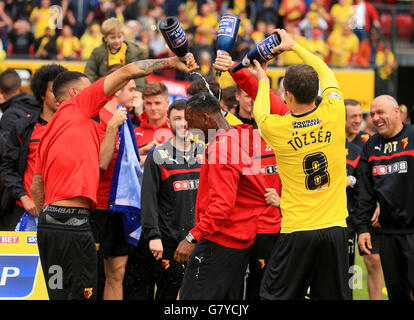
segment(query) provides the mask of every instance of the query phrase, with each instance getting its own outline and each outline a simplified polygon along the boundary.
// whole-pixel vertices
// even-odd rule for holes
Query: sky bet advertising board
[[[38,250],[36,232],[0,232],[0,300],[48,300],[47,290],[41,266]]]

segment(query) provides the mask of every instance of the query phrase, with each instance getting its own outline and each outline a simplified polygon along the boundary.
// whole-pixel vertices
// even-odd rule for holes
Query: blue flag
[[[140,158],[131,119],[127,109],[127,119],[119,129],[119,150],[115,165],[110,192],[108,207],[108,211],[112,211],[121,213],[126,241],[132,245],[137,246],[141,233],[141,188],[143,173],[142,169],[139,164]]]
[[[38,218],[39,217],[30,215],[26,210],[22,215],[22,216],[15,228],[15,231],[37,231]]]

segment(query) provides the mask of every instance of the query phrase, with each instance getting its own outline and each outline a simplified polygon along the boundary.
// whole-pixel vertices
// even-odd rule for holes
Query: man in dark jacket
[[[0,121],[0,130],[9,131],[16,120],[23,117],[27,117],[27,115],[33,115],[40,112],[41,107],[34,97],[31,95],[22,91],[21,80],[17,72],[13,69],[8,69],[0,75],[0,93],[4,96],[5,100],[0,106],[0,108],[3,112],[3,115]]]
[[[38,215],[30,191],[30,187],[32,182],[36,151],[41,138],[48,122],[56,111],[58,106],[52,90],[53,82],[54,78],[60,73],[66,71],[66,68],[55,64],[43,66],[37,70],[31,82],[31,89],[37,100],[42,106],[42,111],[20,119],[14,122],[9,133],[3,158],[0,167],[0,175],[9,197],[14,204],[13,210],[4,213],[0,219],[0,229],[3,230],[13,231],[23,212],[26,211],[32,215]]]
[[[3,114],[0,120],[0,164],[1,162],[1,158],[4,153],[7,139],[9,132],[14,123],[17,119],[40,113],[40,106],[34,97],[24,92],[22,92],[21,81],[20,77],[14,69],[8,69],[1,74],[0,75],[0,93],[4,98],[4,102],[0,104],[0,109],[2,110]],[[0,175],[0,214],[9,213],[13,208],[13,204],[10,200],[10,197],[7,190],[4,185],[4,184]]]
[[[371,116],[378,133],[372,136],[365,144],[361,155],[359,169],[360,183],[358,200],[357,219],[358,243],[361,250],[368,255],[372,254],[373,247],[369,227],[372,221],[376,219],[380,226],[379,251],[385,282],[390,300],[411,300],[414,292],[414,249],[414,213],[412,209],[414,205],[413,196],[413,178],[414,126],[403,124],[400,117],[400,110],[397,103],[393,97],[386,95],[375,97],[371,105]],[[380,210],[379,216],[372,216],[379,202]]]
[[[174,254],[179,242],[184,239],[190,229],[194,227],[194,216],[201,164],[196,159],[204,154],[204,146],[200,144],[190,140],[186,122],[184,118],[184,113],[186,106],[186,100],[175,100],[170,106],[168,112],[169,116],[168,121],[174,136],[166,142],[158,146],[154,151],[149,154],[145,163],[141,197],[142,215],[142,236],[148,243],[149,249],[156,260],[149,259],[153,266],[152,271],[154,275],[157,288],[155,300],[175,300],[184,275],[185,265],[174,261]]]

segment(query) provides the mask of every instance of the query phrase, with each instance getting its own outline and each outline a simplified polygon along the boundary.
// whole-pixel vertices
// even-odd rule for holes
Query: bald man
[[[370,224],[379,223],[381,232],[379,244],[380,250],[380,257],[389,298],[395,300],[410,300],[414,291],[414,182],[414,126],[405,124],[401,121],[398,103],[392,96],[382,95],[374,99],[371,105],[371,117],[378,132],[369,139],[364,146],[360,161],[360,185],[357,214],[358,243],[362,251],[367,254],[371,254],[372,247],[370,234],[368,230]],[[379,216],[374,213],[378,201],[380,208]]]

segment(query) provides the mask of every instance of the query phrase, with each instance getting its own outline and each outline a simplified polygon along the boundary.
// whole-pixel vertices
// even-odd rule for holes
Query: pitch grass
[[[357,251],[355,260],[355,264],[361,267],[363,271],[363,284],[362,289],[354,289],[353,292],[353,300],[369,300],[369,296],[367,286],[367,270],[364,262],[362,256],[360,256],[358,250]],[[388,300],[388,297],[386,293],[385,285],[383,282],[383,291],[382,300]]]

